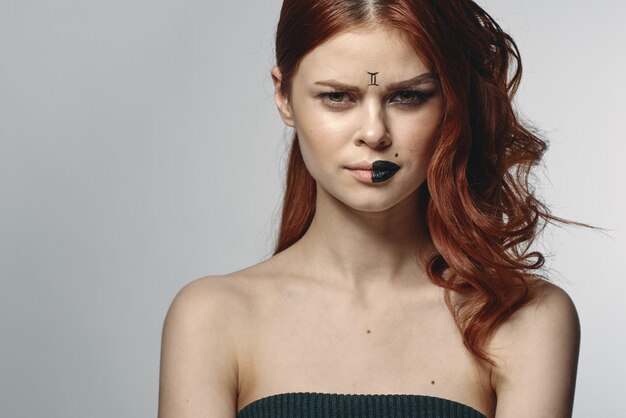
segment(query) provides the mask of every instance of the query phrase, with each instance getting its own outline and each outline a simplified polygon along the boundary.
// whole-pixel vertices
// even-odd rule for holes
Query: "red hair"
[[[516,310],[529,300],[531,287],[539,276],[536,272],[544,263],[543,254],[528,249],[547,220],[557,220],[535,196],[529,182],[529,175],[546,150],[547,144],[519,120],[512,106],[512,100],[520,81],[522,68],[518,50],[514,42],[484,10],[469,0],[284,0],[276,35],[276,60],[281,73],[283,93],[288,94],[292,77],[303,57],[317,46],[349,27],[380,24],[400,30],[418,54],[432,69],[439,78],[444,100],[444,117],[433,143],[433,155],[429,165],[423,196],[427,205],[426,225],[438,254],[428,260],[428,275],[435,284],[446,289],[446,301],[461,332],[466,347],[479,358],[490,361],[484,345],[492,332]],[[316,184],[304,164],[295,134],[289,159],[280,230],[275,254],[285,249],[302,237],[310,225],[315,212]],[[463,302],[452,305],[450,291],[459,292]]]

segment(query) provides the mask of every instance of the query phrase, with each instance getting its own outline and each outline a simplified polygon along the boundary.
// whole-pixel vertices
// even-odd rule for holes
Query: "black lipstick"
[[[392,162],[384,160],[377,160],[372,163],[372,183],[384,182],[393,176],[401,167]]]

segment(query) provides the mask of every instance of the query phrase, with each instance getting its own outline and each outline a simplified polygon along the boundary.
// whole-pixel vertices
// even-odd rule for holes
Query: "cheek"
[[[400,157],[402,157],[402,152],[407,153],[406,157],[410,157],[411,160],[417,159],[422,160],[425,158],[430,158],[434,136],[439,126],[439,120],[438,115],[418,115],[413,117],[400,117],[396,120],[394,125],[395,129],[392,133],[392,138],[394,138],[394,145],[400,148]]]
[[[318,169],[332,154],[332,144],[331,137],[328,127],[317,124],[313,117],[306,121],[298,120],[295,125],[301,153],[305,165],[313,177],[317,178]]]
[[[301,113],[302,117],[297,118],[295,125],[303,158],[310,170],[314,164],[323,164],[324,161],[329,161],[331,157],[336,157],[349,142],[350,136],[350,127],[346,120],[338,118],[337,115],[315,111],[315,109],[311,109]]]
[[[338,144],[333,141],[334,130],[323,126],[317,126],[309,128],[297,126],[296,130],[300,147],[301,154],[306,167],[310,173],[316,180],[320,180],[320,176],[323,176],[323,173],[328,172],[329,167],[323,168],[332,162],[337,160],[337,156],[339,152]]]

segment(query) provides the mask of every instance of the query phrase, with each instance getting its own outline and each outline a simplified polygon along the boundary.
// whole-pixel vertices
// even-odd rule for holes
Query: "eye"
[[[390,103],[395,103],[399,105],[406,106],[416,106],[424,102],[430,98],[433,94],[433,92],[415,91],[401,91],[392,95],[390,99]]]
[[[351,97],[347,93],[343,92],[331,92],[327,93],[323,93],[319,95],[323,103],[330,107],[341,108],[349,106],[352,101],[353,101]]]
[[[328,93],[327,96],[328,100],[332,102],[342,102],[346,95],[345,93],[335,92],[331,92],[333,93]]]

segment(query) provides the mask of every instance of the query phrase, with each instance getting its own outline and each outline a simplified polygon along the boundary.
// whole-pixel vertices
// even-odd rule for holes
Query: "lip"
[[[375,183],[381,183],[386,181],[393,177],[400,168],[400,166],[392,162],[384,160],[377,160],[372,163],[363,161],[345,166],[351,173],[354,176],[361,182],[370,184]]]
[[[367,170],[371,171],[373,163],[371,163],[364,161],[362,161],[357,163],[345,166],[345,168],[349,169],[350,170]]]
[[[400,168],[400,166],[390,161],[382,160],[377,160],[372,163],[372,169],[373,167],[372,176],[372,182],[377,183],[383,182],[388,180],[395,175]]]

